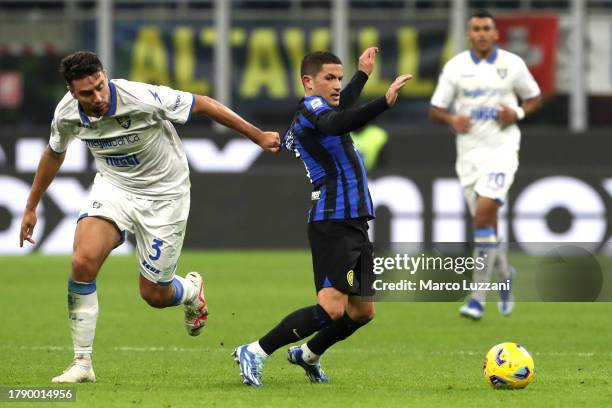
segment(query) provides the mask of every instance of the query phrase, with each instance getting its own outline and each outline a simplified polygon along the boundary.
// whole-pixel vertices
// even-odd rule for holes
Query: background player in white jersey
[[[278,152],[280,140],[277,132],[263,132],[214,99],[158,86],[122,80],[109,80],[96,54],[79,51],[62,59],[60,69],[69,91],[57,106],[52,123],[49,145],[41,157],[26,206],[20,233],[20,247],[25,240],[33,243],[32,234],[37,221],[36,212],[37,205],[62,164],[68,144],[75,138],[85,142],[94,156],[98,172],[88,198],[80,214],[75,233],[71,275],[68,284],[68,309],[75,356],[73,362],[63,374],[53,378],[52,382],[74,382],[95,381],[91,358],[98,311],[98,302],[95,282],[98,272],[111,250],[123,242],[127,232],[135,234],[140,275],[140,294],[152,307],[161,308],[183,304],[185,308],[185,322],[189,335],[199,335],[208,315],[201,276],[196,272],[189,272],[185,278],[174,274],[182,246],[190,204],[188,163],[180,140],[172,123],[184,124],[193,114],[206,116],[245,135],[265,150]]]
[[[484,256],[486,260],[484,269],[474,271],[474,282],[489,282],[494,268],[500,280],[512,279],[515,271],[508,264],[505,249],[499,243],[497,235],[498,210],[505,200],[518,166],[518,153],[520,145],[520,131],[516,123],[539,108],[541,104],[540,90],[523,60],[518,56],[497,47],[498,34],[493,16],[485,11],[479,11],[471,16],[468,22],[468,38],[472,48],[453,57],[444,67],[431,100],[430,116],[432,120],[450,125],[456,134],[457,157],[456,168],[470,212],[474,219],[474,236],[475,256]],[[476,320],[482,318],[486,292],[474,291],[459,313]],[[500,295],[499,309],[503,315],[511,314],[514,305],[512,293],[503,291]]]

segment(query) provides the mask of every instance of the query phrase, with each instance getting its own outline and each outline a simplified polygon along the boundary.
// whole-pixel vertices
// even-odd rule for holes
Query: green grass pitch
[[[322,361],[331,381],[329,385],[311,386],[299,368],[288,364],[284,350],[280,350],[266,362],[263,388],[255,389],[243,385],[230,354],[235,346],[258,338],[288,312],[315,302],[309,253],[305,251],[212,251],[183,253],[179,267],[180,275],[194,269],[204,273],[211,316],[201,337],[189,338],[182,323],[182,308],[152,309],[138,296],[138,269],[134,257],[110,257],[98,278],[100,313],[94,351],[94,366],[98,380],[96,384],[77,384],[77,402],[51,405],[77,407],[154,406],[158,407],[215,406],[376,406],[453,406],[457,407],[524,406],[612,406],[612,303],[518,303],[514,316],[501,318],[492,302],[483,320],[476,323],[459,318],[456,303],[378,303],[376,319],[349,339],[330,349]],[[0,386],[50,386],[50,379],[66,367],[72,358],[66,308],[66,280],[70,264],[70,258],[33,255],[25,257],[0,257]],[[520,341],[534,356],[537,376],[528,388],[518,391],[495,391],[482,378],[482,360],[490,347],[503,341]],[[519,270],[522,259],[512,259]]]

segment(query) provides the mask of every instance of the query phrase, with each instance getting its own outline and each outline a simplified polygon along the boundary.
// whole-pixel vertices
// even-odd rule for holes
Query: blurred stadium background
[[[453,53],[464,48],[465,21],[471,10],[485,7],[496,14],[501,46],[524,57],[546,96],[543,109],[521,124],[523,135],[521,166],[503,214],[502,234],[512,241],[555,241],[592,242],[594,247],[606,247],[612,231],[612,168],[610,162],[612,139],[612,1],[528,0],[501,1],[341,0],[222,1],[218,0],[0,1],[0,254],[22,254],[37,248],[44,254],[62,254],[71,252],[74,221],[95,170],[85,145],[73,142],[62,170],[41,205],[36,248],[18,249],[18,230],[23,209],[39,156],[46,145],[54,107],[66,90],[57,70],[60,58],[78,49],[98,51],[110,76],[166,85],[196,93],[213,95],[262,128],[285,131],[302,91],[298,75],[299,62],[304,53],[316,49],[332,49],[344,59],[348,77],[362,48],[375,45],[381,48],[377,69],[363,92],[364,99],[382,95],[391,80],[399,73],[412,72],[416,78],[406,86],[399,105],[358,134],[358,143],[371,168],[372,193],[380,215],[373,228],[374,240],[422,242],[469,241],[470,226],[460,188],[454,173],[454,139],[448,128],[428,122],[429,100],[442,65]],[[185,248],[306,248],[305,223],[310,191],[302,165],[286,153],[277,156],[261,154],[256,146],[201,119],[180,128],[192,171],[192,209]],[[118,251],[131,251],[129,244]]]
[[[67,90],[57,71],[60,58],[78,49],[98,51],[111,77],[162,84],[218,98],[264,129],[285,131],[302,91],[298,76],[302,54],[315,49],[332,49],[342,57],[349,77],[363,47],[380,46],[377,68],[364,91],[364,100],[383,94],[397,73],[414,73],[397,106],[354,136],[370,170],[372,194],[379,216],[370,229],[377,244],[392,241],[421,242],[470,242],[472,229],[454,171],[455,137],[443,126],[428,122],[429,100],[444,61],[464,46],[465,19],[473,9],[487,8],[496,15],[502,46],[524,57],[545,95],[544,109],[520,124],[523,132],[520,167],[500,224],[502,235],[517,243],[549,241],[586,242],[607,256],[612,250],[612,1],[515,0],[511,1],[334,0],[226,1],[222,0],[0,1],[0,343],[0,386],[42,386],[69,362],[72,352],[65,312],[65,287],[76,217],[94,175],[93,161],[83,143],[72,143],[61,171],[40,206],[34,246],[18,247],[18,233],[23,209],[40,155],[47,143],[54,107]],[[280,351],[266,367],[264,388],[256,391],[243,386],[229,355],[234,346],[256,338],[286,312],[313,301],[311,266],[305,227],[310,191],[302,164],[288,154],[266,155],[250,142],[199,119],[185,126],[178,126],[191,167],[192,206],[179,273],[197,269],[205,274],[211,314],[205,335],[194,339],[185,335],[179,310],[152,311],[138,295],[138,271],[133,255],[109,258],[97,280],[101,305],[95,360],[98,383],[78,385],[77,406],[97,407],[132,406],[444,406],[612,406],[610,314],[612,303],[520,303],[513,317],[501,317],[492,301],[483,320],[476,324],[457,318],[458,303],[378,302],[376,320],[326,355],[325,366],[333,380],[329,388],[305,387],[303,375],[287,365]],[[492,392],[482,379],[482,358],[492,345],[508,340],[522,343],[535,355],[537,378],[526,391],[509,393]],[[531,260],[516,250],[510,258],[522,278],[533,272]],[[126,254],[134,249],[130,242],[114,252]],[[608,272],[611,259],[603,256],[600,264]]]

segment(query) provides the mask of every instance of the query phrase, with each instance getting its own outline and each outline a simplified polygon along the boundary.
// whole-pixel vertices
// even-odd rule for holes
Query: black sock
[[[322,329],[311,339],[307,343],[308,348],[314,353],[321,356],[326,350],[334,344],[349,337],[359,328],[367,323],[360,323],[353,320],[345,312],[342,317],[326,327]]]
[[[313,333],[332,323],[331,319],[327,313],[319,304],[306,307],[295,311],[288,315],[274,328],[259,340],[260,347],[269,355],[282,346],[295,342],[308,337]]]

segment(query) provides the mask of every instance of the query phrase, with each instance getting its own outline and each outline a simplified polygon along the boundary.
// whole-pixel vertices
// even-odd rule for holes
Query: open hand
[[[390,107],[394,106],[398,96],[399,92],[408,80],[412,79],[413,76],[410,74],[404,74],[406,75],[401,75],[396,78],[389,88],[385,96],[388,106]]]

